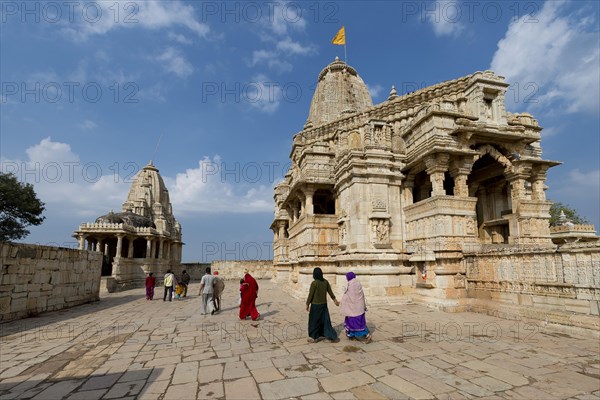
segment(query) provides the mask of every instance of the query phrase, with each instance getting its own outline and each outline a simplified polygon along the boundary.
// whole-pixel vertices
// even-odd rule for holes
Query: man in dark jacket
[[[188,286],[190,282],[191,278],[189,274],[185,270],[182,272],[181,283],[183,287],[183,293],[182,297],[186,297],[187,295]]]

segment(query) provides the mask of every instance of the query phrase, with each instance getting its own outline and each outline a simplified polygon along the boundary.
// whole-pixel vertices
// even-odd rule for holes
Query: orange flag
[[[341,28],[333,39],[332,42],[333,44],[338,45],[344,45],[346,44],[345,37],[345,29],[343,25]]]

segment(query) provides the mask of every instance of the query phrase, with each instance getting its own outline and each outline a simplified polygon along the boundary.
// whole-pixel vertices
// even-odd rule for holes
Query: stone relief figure
[[[387,220],[380,220],[377,226],[377,238],[380,243],[385,243],[389,241],[389,221]]]
[[[374,144],[381,144],[385,142],[385,133],[382,125],[376,125],[374,126],[373,135],[373,140]]]
[[[353,150],[359,150],[362,148],[362,144],[360,134],[355,131],[349,134],[349,148]]]
[[[347,228],[345,222],[341,222],[339,226],[339,241],[340,245],[344,245],[346,244],[347,234]]]
[[[467,227],[466,227],[468,236],[469,235],[471,235],[475,234],[475,222],[473,218],[468,218],[467,221]]]
[[[485,111],[485,115],[486,119],[491,120],[493,116],[492,113],[492,105],[491,101],[486,101],[484,100]]]
[[[385,244],[389,243],[389,226],[390,228],[389,220],[385,219],[372,219],[371,222],[372,239],[375,244]]]

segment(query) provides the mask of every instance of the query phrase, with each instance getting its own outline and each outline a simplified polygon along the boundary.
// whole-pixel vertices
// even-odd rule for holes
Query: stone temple
[[[111,210],[108,214],[98,217],[94,223],[83,223],[73,235],[78,240],[80,249],[94,250],[102,253],[104,258],[101,276],[107,276],[106,286],[109,291],[142,286],[147,272],[153,272],[156,276],[164,274],[167,269],[175,269],[181,264],[182,244],[181,226],[173,215],[168,191],[158,170],[150,161],[135,177],[121,212],[115,213]]]
[[[597,328],[600,293],[600,249],[598,241],[557,245],[553,243],[549,223],[551,202],[545,198],[545,182],[548,169],[561,163],[542,158],[541,127],[529,113],[513,114],[505,110],[504,99],[509,83],[491,71],[479,72],[399,96],[393,87],[387,100],[374,106],[365,84],[355,69],[337,59],[320,72],[306,123],[302,131],[294,135],[291,156],[292,164],[283,181],[275,187],[275,215],[273,223],[275,279],[294,295],[305,296],[312,279],[312,268],[319,266],[338,293],[345,286],[345,273],[351,270],[358,275],[370,301],[405,297],[437,305],[447,310],[479,310],[513,317],[527,315],[536,318],[536,306],[552,311],[548,320],[561,323],[575,311],[581,318],[567,324]],[[594,236],[593,227],[582,227]]]

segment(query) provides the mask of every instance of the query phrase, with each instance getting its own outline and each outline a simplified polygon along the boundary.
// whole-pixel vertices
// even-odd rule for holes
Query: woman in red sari
[[[244,282],[241,288],[241,300],[239,317],[243,320],[249,316],[255,321],[259,319],[260,315],[256,308],[255,303],[259,287],[255,279],[249,274],[246,268],[244,278]]]
[[[152,272],[150,272],[146,278],[145,287],[146,285],[146,299],[149,300],[153,300],[154,295],[154,291],[156,284],[156,278],[154,277]]]

